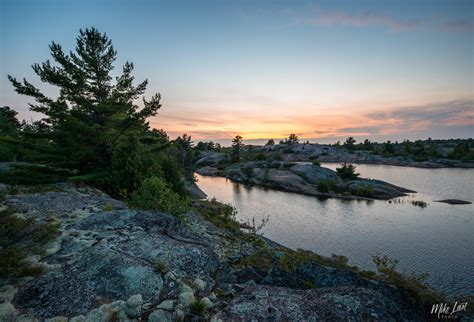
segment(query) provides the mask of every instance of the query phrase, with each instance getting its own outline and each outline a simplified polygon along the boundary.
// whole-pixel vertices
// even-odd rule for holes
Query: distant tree
[[[181,163],[181,167],[186,167],[191,165],[193,157],[193,149],[192,151],[193,144],[191,136],[190,136],[186,134],[181,135],[183,136],[178,136],[174,142],[174,144],[178,149],[178,157]]]
[[[395,151],[394,145],[392,144],[390,140],[389,140],[383,144],[383,153],[388,154],[393,154]]]
[[[273,139],[269,139],[265,145],[267,146],[271,146],[275,145],[275,143]]]
[[[232,141],[232,151],[231,156],[233,161],[236,162],[240,162],[242,149],[244,145],[242,136],[238,135],[236,135]]]
[[[366,150],[370,151],[373,150],[373,144],[369,139],[365,139],[362,145],[363,149]]]
[[[295,134],[290,134],[287,140],[287,143],[290,144],[298,143],[299,141],[299,137]]]
[[[12,137],[17,137],[21,129],[24,125],[24,121],[22,124],[17,118],[17,112],[9,107],[5,106],[0,108],[0,135],[4,135]]]
[[[470,153],[470,149],[469,145],[466,141],[462,141],[457,144],[451,153],[447,154],[449,158],[461,160],[462,159],[470,159],[472,158],[472,154]]]
[[[348,137],[345,142],[345,144],[349,145],[353,145],[357,142],[356,141],[353,137]]]
[[[355,172],[356,168],[355,166],[351,164],[343,163],[341,166],[341,167],[336,168],[337,173],[342,179],[351,180],[356,179],[358,178],[360,174]]]
[[[352,137],[348,137],[345,142],[344,144],[344,148],[348,149],[349,150],[353,150],[357,147],[355,147],[356,140]]]

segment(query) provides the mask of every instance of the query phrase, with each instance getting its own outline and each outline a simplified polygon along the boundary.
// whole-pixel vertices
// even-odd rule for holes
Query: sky
[[[57,95],[57,89],[43,85],[30,66],[50,58],[48,46],[53,40],[68,50],[73,50],[79,29],[94,26],[111,38],[118,53],[116,72],[127,60],[134,62],[136,81],[148,79],[147,98],[157,92],[161,93],[163,106],[156,117],[149,120],[152,127],[165,129],[172,138],[187,132],[195,141],[212,140],[226,144],[238,133],[248,142],[261,143],[270,138],[281,139],[292,133],[312,142],[329,143],[351,136],[359,140],[368,138],[374,141],[435,138],[465,138],[474,136],[474,1],[444,0],[352,1],[237,1],[53,0],[0,0],[0,105],[14,108],[22,119],[33,120],[42,117],[28,110],[30,98],[19,96],[7,80],[8,74],[20,79],[24,77],[50,95]]]

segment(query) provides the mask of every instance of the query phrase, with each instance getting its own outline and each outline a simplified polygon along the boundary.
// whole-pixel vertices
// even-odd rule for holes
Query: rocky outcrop
[[[415,191],[401,187],[379,180],[362,179],[344,181],[338,176],[336,172],[330,169],[307,163],[302,163],[298,164],[290,162],[283,162],[252,161],[239,164],[233,164],[222,170],[209,166],[198,169],[197,172],[202,175],[213,176],[223,176],[235,182],[261,186],[274,189],[314,196],[348,199],[381,199],[385,200],[404,196],[408,193],[415,193]],[[323,190],[318,184],[322,183],[328,188]]]
[[[444,200],[439,200],[435,202],[438,202],[445,203],[453,205],[472,204],[472,202],[468,201],[467,201],[456,199],[446,199]]]
[[[210,166],[215,166],[220,163],[222,162],[229,161],[229,157],[225,154],[218,152],[211,151],[207,151],[205,152],[200,152],[199,156],[195,162],[195,166],[197,167]]]
[[[38,277],[16,279],[12,278],[0,278],[0,321],[22,320],[73,321],[166,321],[210,318],[214,321],[239,320],[309,320],[313,319],[334,320],[424,320],[423,316],[402,290],[382,282],[366,279],[348,266],[328,267],[321,257],[309,252],[293,252],[276,243],[253,234],[239,234],[215,226],[196,213],[191,212],[178,219],[162,212],[135,210],[95,189],[64,184],[55,186],[54,191],[29,194],[7,195],[4,206],[16,211],[18,216],[44,222],[55,221],[59,223],[59,233],[33,261],[46,270]],[[287,187],[312,186],[295,172],[272,168],[269,172],[270,180],[287,184]]]
[[[386,296],[382,296],[377,292],[366,288],[348,287],[312,289],[305,290],[257,285],[244,285],[242,290],[233,298],[225,309],[217,314],[216,318],[226,321],[381,321],[400,320],[400,317],[408,315],[402,307],[394,305],[392,300]]]

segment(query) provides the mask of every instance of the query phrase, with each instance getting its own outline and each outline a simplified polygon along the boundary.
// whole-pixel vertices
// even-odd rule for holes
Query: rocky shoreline
[[[423,321],[430,317],[426,308],[418,304],[404,288],[391,285],[373,273],[360,272],[355,268],[347,265],[343,257],[325,258],[310,252],[290,250],[255,234],[227,230],[214,225],[193,210],[179,218],[160,212],[135,210],[91,187],[57,183],[38,192],[6,190],[0,219],[10,210],[10,217],[56,224],[59,230],[54,238],[28,254],[25,261],[43,270],[37,277],[1,277],[0,282],[0,321],[167,321],[182,320],[205,321],[324,320],[378,321],[399,320]]]
[[[219,176],[227,178],[235,182],[259,186],[272,189],[325,198],[334,198],[354,200],[369,200],[380,199],[385,200],[405,196],[409,193],[416,193],[416,191],[401,187],[379,180],[358,178],[349,180],[344,180],[339,177],[335,171],[317,165],[309,164],[299,164],[290,162],[276,161],[272,162],[264,161],[251,161],[238,164],[232,164],[224,168],[220,168],[217,164],[213,166],[205,166],[198,168],[196,172],[205,176]]]

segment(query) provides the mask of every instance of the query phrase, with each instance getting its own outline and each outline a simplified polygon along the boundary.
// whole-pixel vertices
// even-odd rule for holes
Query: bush
[[[337,173],[342,179],[349,180],[356,179],[358,178],[360,174],[355,172],[356,167],[355,166],[351,164],[343,163],[340,168],[336,168]]]
[[[199,201],[193,206],[197,213],[217,227],[223,228],[231,231],[235,233],[240,233],[240,224],[236,220],[236,210],[233,206],[226,204],[218,202],[214,197],[212,200],[207,200]]]
[[[378,271],[383,279],[390,283],[407,291],[410,296],[416,301],[423,306],[429,306],[435,303],[437,303],[443,300],[441,295],[435,292],[431,287],[424,283],[424,280],[429,276],[426,274],[418,274],[420,275],[413,274],[409,275],[399,272],[397,268],[399,261],[395,259],[391,259],[386,256],[381,257],[377,256],[373,256],[373,261],[376,266]]]
[[[333,180],[320,180],[318,183],[317,188],[319,192],[326,193],[333,191],[339,192],[336,182]]]
[[[43,165],[29,164],[13,164],[8,171],[0,171],[0,182],[1,182],[13,185],[18,184],[25,184],[29,185],[38,184],[46,184],[59,182],[64,181],[69,177],[72,176],[72,172],[66,169],[60,169]]]
[[[314,166],[319,166],[317,167],[321,166],[321,163],[318,159],[314,159],[313,158],[312,163]]]
[[[54,239],[58,234],[59,225],[54,223],[49,223],[39,224],[33,219],[26,219],[16,216],[11,208],[0,212],[0,278],[11,277],[36,276],[42,273],[42,267],[38,266],[32,266],[25,261],[27,254],[34,253],[40,253],[42,245]]]
[[[178,215],[187,211],[188,209],[186,200],[183,200],[177,193],[173,192],[162,178],[157,177],[153,177],[143,181],[139,188],[131,195],[130,204],[134,207],[147,210],[159,210],[174,215]]]
[[[317,190],[322,193],[329,193],[330,190],[328,182],[325,180],[320,180],[317,185]]]
[[[353,195],[363,197],[372,197],[373,193],[373,187],[371,186],[358,186],[353,190],[351,191]]]

